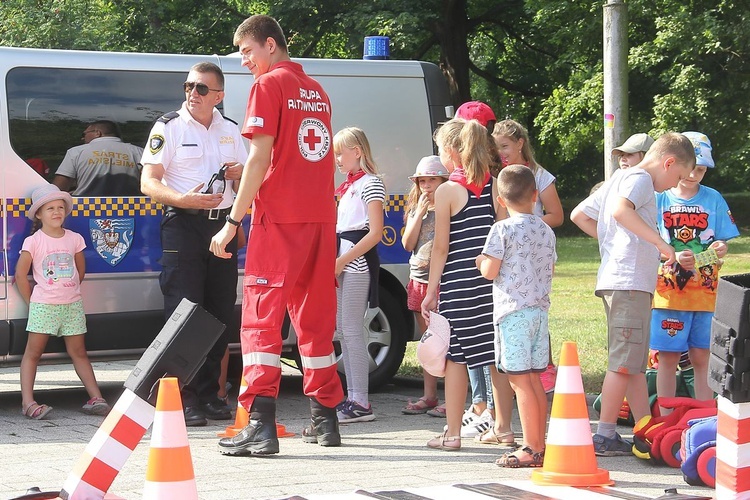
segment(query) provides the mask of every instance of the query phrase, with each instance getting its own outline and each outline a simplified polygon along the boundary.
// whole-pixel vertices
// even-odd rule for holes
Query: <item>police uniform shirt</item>
[[[205,183],[201,190],[205,190],[213,174],[217,173],[225,162],[237,162],[244,164],[247,158],[247,153],[238,128],[234,122],[222,116],[218,110],[214,109],[211,126],[207,129],[193,118],[184,104],[173,119],[163,118],[157,121],[153,127],[142,158],[142,164],[162,164],[164,169],[163,184],[180,193],[186,193],[201,183]],[[217,208],[227,208],[232,205],[234,196],[232,188],[232,181],[227,181],[224,199]]]
[[[75,196],[119,195],[124,194],[132,195],[140,194],[137,188],[140,177],[139,165],[143,149],[137,146],[123,142],[119,137],[99,137],[86,144],[69,149],[55,174],[57,174],[76,180],[76,189],[71,193]],[[129,184],[134,186],[129,193],[120,193],[120,187]]]

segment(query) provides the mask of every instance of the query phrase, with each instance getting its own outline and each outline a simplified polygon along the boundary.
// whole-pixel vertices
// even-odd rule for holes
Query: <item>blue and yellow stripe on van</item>
[[[158,263],[161,251],[159,226],[162,214],[162,205],[145,197],[82,197],[74,199],[72,214],[66,220],[66,227],[81,234],[87,243],[87,247],[84,253],[86,259],[87,273],[117,273],[159,271],[160,267]],[[408,195],[397,194],[388,196],[386,200],[383,236],[379,245],[379,252],[382,264],[406,264],[410,254],[404,250],[401,244],[401,237],[403,230],[403,213]],[[91,226],[104,223],[109,220],[132,220],[132,236],[127,253],[113,265],[97,252],[92,236]],[[11,198],[6,200],[8,236],[8,255],[10,272],[13,273],[24,238],[30,234],[31,222],[25,215],[32,203],[30,198]],[[240,268],[244,267],[244,248],[239,252]],[[245,218],[246,229],[250,218]]]
[[[161,204],[146,198],[135,197],[129,198],[106,198],[83,197],[74,199],[73,210],[71,216],[76,217],[115,217],[154,216],[161,215]],[[22,199],[9,199],[7,206],[9,216],[16,217],[24,216],[32,203],[30,198]]]

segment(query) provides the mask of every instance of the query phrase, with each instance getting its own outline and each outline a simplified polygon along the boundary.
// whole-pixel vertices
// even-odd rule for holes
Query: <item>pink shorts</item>
[[[422,301],[424,300],[428,284],[419,282],[414,280],[410,280],[407,285],[407,306],[410,311],[420,312]]]

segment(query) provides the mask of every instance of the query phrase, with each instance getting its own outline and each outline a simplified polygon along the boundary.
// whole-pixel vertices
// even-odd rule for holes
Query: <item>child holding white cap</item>
[[[657,397],[674,397],[676,386],[675,372],[682,352],[687,351],[695,371],[694,386],[696,400],[713,399],[713,393],[707,383],[711,322],[715,306],[720,261],[728,251],[726,241],[740,235],[727,204],[718,191],[700,184],[707,170],[715,167],[710,140],[704,134],[697,132],[684,132],[695,148],[696,167],[688,177],[680,181],[676,187],[656,194],[658,228],[661,236],[684,258],[671,266],[660,266],[652,310],[650,349],[659,350],[659,362],[657,370]],[[672,410],[661,409],[663,415]]]
[[[468,369],[471,392],[471,404],[462,417],[461,436],[470,438],[481,434],[491,429],[495,423],[495,404],[489,366]],[[497,121],[495,114],[489,105],[480,101],[470,101],[462,104],[456,111],[456,117],[465,120],[476,120],[486,129],[490,139]],[[502,167],[502,161],[492,139],[488,144],[491,161],[489,167],[492,177],[496,178]],[[508,384],[502,393],[505,397],[504,406],[509,410],[505,412],[509,420],[513,394]]]
[[[82,236],[63,227],[64,220],[72,212],[72,197],[66,192],[62,192],[56,185],[46,184],[32,191],[32,204],[26,216],[33,221],[31,235],[24,240],[15,271],[15,280],[20,295],[29,306],[29,312],[27,326],[28,336],[20,372],[23,415],[30,419],[41,420],[53,409],[49,406],[34,401],[33,390],[38,363],[51,336],[63,337],[67,352],[71,358],[76,371],[90,398],[82,408],[83,413],[105,416],[111,408],[102,397],[85,347],[84,336],[87,330],[80,288],[85,271],[84,249],[86,245]],[[32,271],[36,286],[32,287],[27,275]]]
[[[617,147],[612,150],[612,155],[617,157],[619,168],[625,169],[636,165],[642,161],[647,151],[655,141],[647,133],[638,133],[630,136],[621,146]]]
[[[407,288],[407,306],[415,315],[419,331],[424,332],[427,328],[426,322],[421,313],[421,304],[424,299],[429,279],[429,264],[435,230],[434,194],[439,185],[448,180],[449,172],[441,162],[439,157],[434,155],[422,158],[417,165],[415,173],[408,178],[414,182],[407,199],[404,218],[405,225],[401,243],[406,250],[412,252],[409,262],[410,270],[410,278]],[[408,415],[428,413],[434,416],[445,416],[444,407],[438,407],[437,378],[423,369],[424,385],[424,395],[415,402],[410,401],[401,412]]]

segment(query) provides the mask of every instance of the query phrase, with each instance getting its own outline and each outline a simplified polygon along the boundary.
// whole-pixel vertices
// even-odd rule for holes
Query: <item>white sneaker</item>
[[[479,419],[480,415],[475,414],[472,409],[472,405],[464,412],[461,424],[462,428],[471,424]],[[444,427],[444,431],[447,431],[448,427],[446,424]]]
[[[493,427],[494,425],[494,420],[489,410],[485,410],[480,416],[468,425],[461,427],[461,438],[472,438]]]
[[[465,412],[463,416],[461,425],[464,426],[470,425],[479,419],[481,415],[477,415],[473,410],[473,406],[470,406]]]

